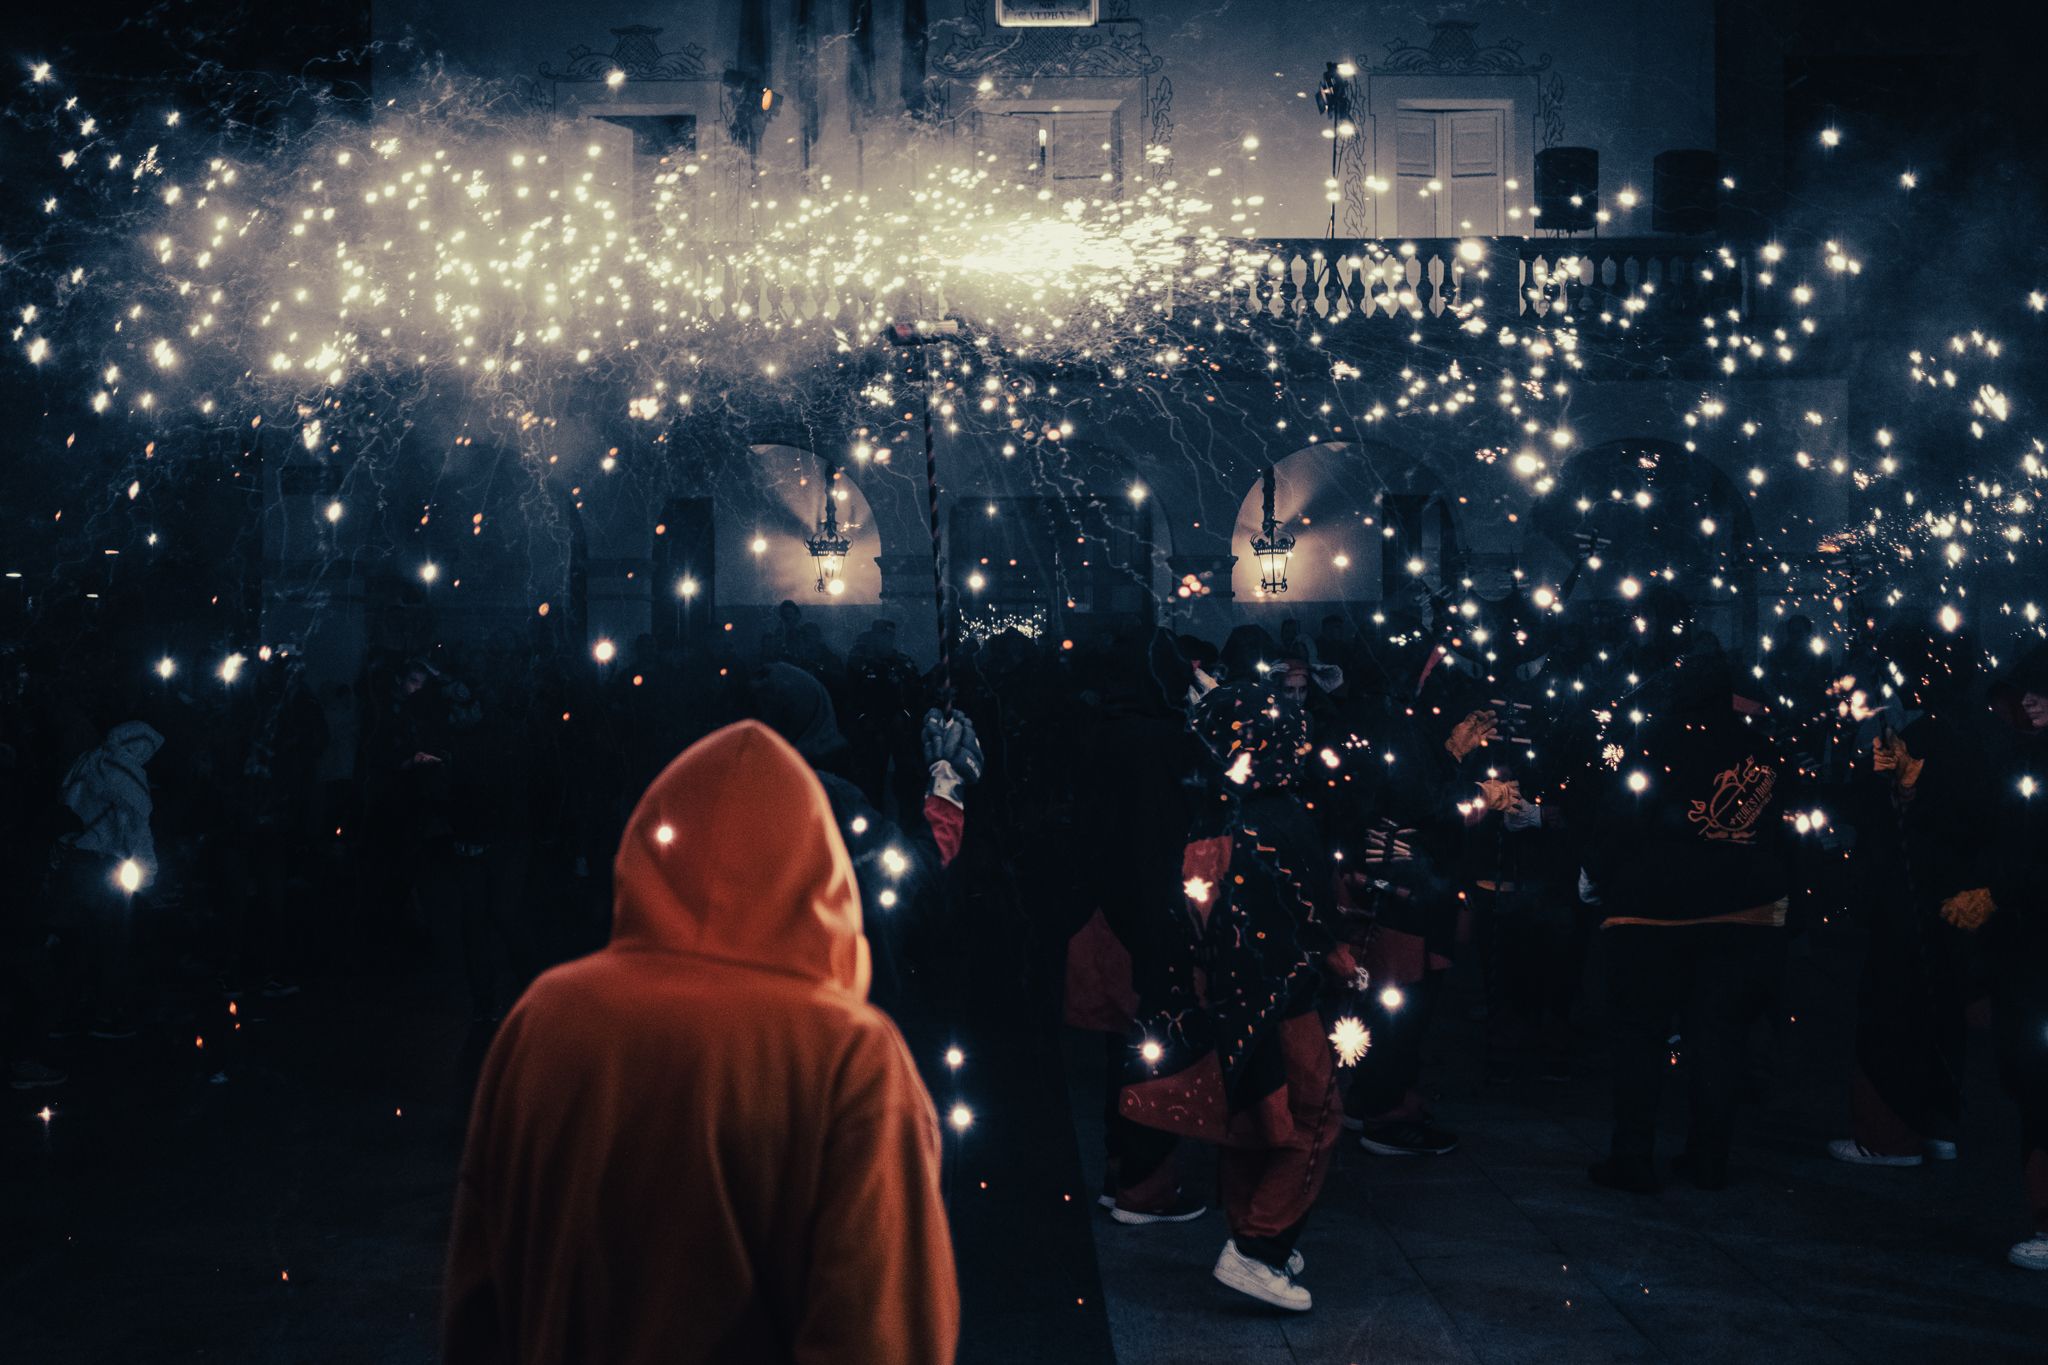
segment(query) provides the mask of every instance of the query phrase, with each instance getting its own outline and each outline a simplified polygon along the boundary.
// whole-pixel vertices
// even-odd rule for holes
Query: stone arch
[[[1624,580],[1665,581],[1691,601],[1698,619],[1732,648],[1744,649],[1757,630],[1756,571],[1748,556],[1755,532],[1750,493],[1714,461],[1672,440],[1631,436],[1607,441],[1571,456],[1559,474],[1557,486],[1537,501],[1529,513],[1531,536],[1523,546],[1522,568],[1539,581],[1563,583],[1569,576],[1584,536],[1593,535],[1605,542],[1598,569],[1590,563],[1581,572],[1572,598],[1612,615],[1622,610]]]
[[[1456,499],[1432,465],[1420,457],[1379,441],[1324,442],[1294,450],[1275,461],[1275,516],[1297,539],[1285,599],[1268,599],[1260,588],[1260,569],[1249,548],[1263,520],[1262,486],[1255,475],[1238,508],[1231,544],[1231,591],[1238,603],[1257,606],[1287,603],[1346,604],[1377,603],[1409,596],[1417,579],[1431,588],[1459,572],[1465,554]],[[1416,561],[1422,566],[1419,575],[1408,567]]]
[[[942,478],[949,463],[952,470],[942,502],[950,591],[957,594],[964,628],[983,630],[1030,619],[1065,635],[1096,622],[1152,621],[1165,580],[1170,529],[1159,492],[1143,474],[1140,455],[1120,442],[1078,442],[999,455],[997,441],[953,438],[941,452]]]
[[[770,606],[786,598],[828,607],[875,604],[881,601],[882,577],[878,562],[885,545],[856,461],[839,466],[834,488],[837,519],[850,547],[842,574],[845,590],[835,595],[821,594],[804,539],[815,532],[823,507],[826,461],[811,449],[785,441],[762,441],[744,447],[710,491],[717,534],[713,558],[720,602],[738,606]]]

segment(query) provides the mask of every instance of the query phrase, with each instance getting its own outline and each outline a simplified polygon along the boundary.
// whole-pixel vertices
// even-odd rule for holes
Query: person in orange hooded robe
[[[631,816],[616,859],[614,927],[608,948],[540,976],[504,1021],[483,1068],[462,1165],[447,1272],[443,1343],[449,1365],[507,1362],[861,1362],[866,1365],[947,1365],[955,1356],[959,1296],[939,1183],[940,1137],[934,1108],[895,1025],[866,1001],[870,965],[853,874],[822,787],[796,751],[762,724],[742,721],[693,744],[654,781]]]

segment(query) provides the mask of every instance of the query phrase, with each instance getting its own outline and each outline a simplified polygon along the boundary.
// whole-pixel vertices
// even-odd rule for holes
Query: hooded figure
[[[943,895],[938,876],[956,857],[964,836],[964,786],[979,775],[982,759],[971,723],[962,711],[948,722],[935,711],[926,717],[929,783],[922,805],[923,822],[904,829],[885,817],[841,770],[852,753],[838,726],[831,697],[817,677],[793,665],[772,661],[755,674],[750,688],[757,717],[794,746],[822,783],[838,830],[852,860],[874,962],[869,999],[900,1021],[906,1005],[908,920],[919,905],[928,914]],[[952,747],[934,734],[945,730]]]
[[[150,822],[153,806],[145,766],[162,746],[163,737],[144,722],[128,721],[114,727],[100,746],[79,756],[63,779],[62,792],[65,803],[85,826],[72,840],[79,852],[98,854],[117,860],[133,859],[147,871],[154,871],[155,857]]]
[[[794,750],[762,724],[742,721],[688,748],[652,783],[630,818],[615,862],[614,928],[608,948],[540,976],[502,1024],[479,1083],[459,1185],[447,1276],[443,1356],[452,1365],[486,1362],[851,1362],[916,1365],[953,1360],[959,1307],[947,1224],[939,1193],[940,1137],[934,1109],[895,1026],[866,1000],[869,966],[853,872],[820,783]]]
[[[1333,864],[1299,792],[1310,739],[1307,717],[1274,688],[1239,682],[1211,690],[1194,713],[1193,730],[1223,771],[1216,808],[1198,815],[1182,857],[1182,902],[1157,947],[1162,961],[1143,972],[1134,1077],[1121,1093],[1121,1114],[1134,1123],[1220,1143],[1219,1185],[1231,1233],[1213,1272],[1219,1282],[1276,1307],[1306,1312],[1313,1299],[1294,1278],[1300,1267],[1293,1248],[1323,1183],[1340,1126],[1333,1058],[1317,1011],[1325,968],[1347,978],[1353,969],[1333,934]]]

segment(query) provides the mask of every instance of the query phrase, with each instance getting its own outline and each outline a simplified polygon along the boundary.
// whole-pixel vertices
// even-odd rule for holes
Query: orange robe
[[[539,977],[504,1022],[483,1069],[462,1166],[447,1273],[443,1348],[448,1365],[673,1362],[947,1365],[955,1355],[959,1300],[940,1184],[940,1137],[934,1108],[894,1024],[867,1001],[868,959],[854,877],[822,787],[798,754],[764,725],[743,721],[692,745],[655,780],[632,815],[616,859],[614,929],[608,948]]]

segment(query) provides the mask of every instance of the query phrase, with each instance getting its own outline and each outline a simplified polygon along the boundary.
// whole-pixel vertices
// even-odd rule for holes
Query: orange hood
[[[799,753],[762,723],[745,720],[717,731],[684,750],[648,787],[629,820],[614,865],[613,950],[658,950],[738,963],[831,984],[865,999],[871,974],[856,882],[825,791]]]

